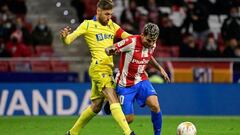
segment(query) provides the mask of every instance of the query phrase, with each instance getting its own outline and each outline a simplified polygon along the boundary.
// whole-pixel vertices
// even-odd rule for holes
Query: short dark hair
[[[97,2],[97,7],[101,9],[106,10],[113,9],[114,5],[112,0],[99,0],[98,4]]]
[[[157,39],[159,34],[159,29],[157,25],[152,23],[147,23],[144,27],[143,34],[144,36],[148,36],[152,39]]]

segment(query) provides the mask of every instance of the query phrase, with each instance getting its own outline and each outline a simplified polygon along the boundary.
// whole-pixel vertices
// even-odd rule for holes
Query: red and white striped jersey
[[[119,71],[116,76],[116,78],[117,84],[118,84],[125,87],[127,86],[131,86],[138,83],[143,80],[147,80],[148,78],[145,72],[145,69],[147,65],[150,60],[156,46],[156,43],[153,48],[145,48],[142,43],[141,40],[141,36],[139,35],[134,35],[136,36],[131,36],[115,44],[114,44],[117,49],[117,51],[121,53],[119,67]]]

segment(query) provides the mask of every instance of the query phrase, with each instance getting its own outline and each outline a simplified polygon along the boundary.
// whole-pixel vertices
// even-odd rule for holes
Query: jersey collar
[[[97,21],[96,14],[93,18],[93,21]]]
[[[97,21],[96,14],[93,18],[93,21]],[[111,22],[112,24],[112,22],[111,18],[108,23],[108,26]]]

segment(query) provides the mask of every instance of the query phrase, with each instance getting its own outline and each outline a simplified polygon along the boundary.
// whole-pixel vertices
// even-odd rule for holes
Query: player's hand
[[[162,72],[163,77],[166,82],[169,83],[170,82],[170,78],[169,78],[167,73],[166,72]]]
[[[116,55],[117,53],[117,49],[113,46],[110,47],[105,49],[105,53],[106,51],[107,55],[111,56],[109,55]]]
[[[68,26],[66,27],[61,30],[60,31],[60,36],[61,38],[65,38],[70,34],[71,28]]]
[[[168,83],[170,83],[171,82],[169,77],[168,76],[167,74],[165,77],[164,75],[164,80]]]

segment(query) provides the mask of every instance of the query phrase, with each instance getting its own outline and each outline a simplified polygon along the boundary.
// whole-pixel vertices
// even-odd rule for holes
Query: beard
[[[106,26],[108,23],[108,21],[104,21],[103,17],[99,16],[99,22],[104,26]]]

